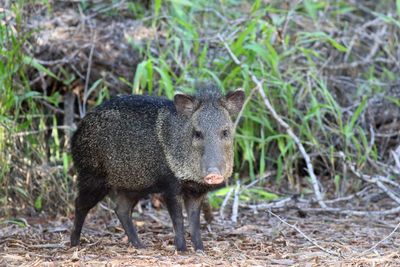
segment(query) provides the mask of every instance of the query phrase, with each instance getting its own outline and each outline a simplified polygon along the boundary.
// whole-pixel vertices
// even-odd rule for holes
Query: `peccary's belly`
[[[135,163],[128,163],[128,164],[124,161],[114,161],[112,167],[108,168],[107,179],[107,184],[114,188],[127,190],[132,191],[163,191],[159,189],[168,179],[172,179],[173,176],[168,168],[162,164],[155,165],[150,163],[146,161],[135,161]]]

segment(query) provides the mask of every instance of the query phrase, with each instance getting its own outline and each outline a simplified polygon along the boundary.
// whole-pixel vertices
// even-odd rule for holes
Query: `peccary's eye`
[[[229,130],[223,130],[222,132],[222,136],[223,138],[227,138],[229,135]]]
[[[199,131],[195,130],[194,132],[193,130],[193,137],[196,139],[203,139],[203,134]]]

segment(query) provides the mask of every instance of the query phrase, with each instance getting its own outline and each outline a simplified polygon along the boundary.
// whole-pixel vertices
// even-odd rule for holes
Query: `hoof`
[[[203,249],[198,249],[194,252],[198,255],[205,256],[206,254]]]
[[[182,247],[177,247],[176,250],[176,252],[180,253],[184,253],[187,252],[187,247],[185,246],[180,246]]]
[[[145,249],[146,247],[146,246],[140,243],[141,244],[137,244],[133,246],[137,249]]]
[[[71,239],[70,243],[70,247],[74,247],[79,245],[80,244],[80,240],[79,239],[75,240],[73,240]]]
[[[144,245],[140,242],[129,242],[134,248],[139,249],[144,249],[147,247]]]

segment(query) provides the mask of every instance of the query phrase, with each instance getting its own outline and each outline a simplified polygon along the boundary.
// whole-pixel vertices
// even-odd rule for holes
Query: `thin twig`
[[[365,188],[358,192],[344,197],[339,197],[335,199],[326,200],[325,203],[327,203],[331,204],[339,202],[348,201],[356,197],[359,197],[369,190],[371,189],[372,185],[366,187]]]
[[[212,8],[206,8],[202,9],[193,11],[196,12],[205,12],[214,13],[216,16],[217,17],[225,23],[229,23],[229,20],[225,17],[219,12],[216,10]]]
[[[35,59],[36,61],[42,65],[47,66],[51,66],[63,64],[69,64],[73,62],[78,54],[81,50],[82,49],[78,49],[78,50],[72,52],[71,54],[60,59],[51,60],[47,60]],[[30,56],[34,57],[33,55]]]
[[[29,248],[36,248],[34,249],[43,248],[65,248],[66,246],[66,244],[64,243],[58,244],[60,243],[55,243],[57,244],[41,244],[29,245]]]
[[[345,215],[358,216],[384,216],[389,215],[396,214],[400,212],[400,206],[390,209],[386,210],[374,211],[369,211],[349,210],[345,210],[341,208],[329,208],[331,207],[325,208],[302,208],[302,211],[309,212],[315,212],[319,213],[324,212],[328,213]]]
[[[362,254],[364,254],[375,249],[382,243],[388,239],[397,231],[400,226],[400,221],[390,234],[385,237],[370,248],[362,252]]]
[[[399,206],[386,210],[365,211],[359,210],[349,210],[341,208],[333,208],[329,207],[325,208],[309,208],[315,202],[304,199],[296,199],[292,197],[288,197],[278,201],[266,204],[250,205],[244,206],[256,210],[275,209],[290,208],[294,208],[299,209],[304,212],[319,213],[326,213],[343,215],[354,216],[376,216],[376,217],[396,214],[400,212],[400,206]],[[292,203],[293,204],[289,206],[288,203]],[[326,202],[331,203],[329,200]]]
[[[99,205],[101,208],[111,213],[114,213],[114,210],[108,207],[102,203],[100,201]]]
[[[86,104],[88,96],[88,90],[90,77],[92,62],[94,49],[95,47],[95,35],[96,37],[95,30],[92,29],[92,31],[94,31],[92,34],[91,43],[91,49],[89,54],[88,65],[88,69],[86,75],[84,93],[82,103],[82,109],[81,118],[85,116],[86,112]]]
[[[232,207],[232,211],[231,220],[234,224],[235,223],[237,222],[238,213],[239,203],[239,199],[240,193],[239,195],[240,189],[240,180],[237,180],[237,183],[234,194],[234,199]]]
[[[234,189],[232,187],[228,192],[223,201],[220,208],[219,213],[221,219],[224,220],[224,210]]]
[[[237,126],[239,122],[243,115],[244,110],[248,103],[251,99],[254,93],[257,89],[257,87],[256,87],[252,89],[243,104],[242,108],[237,116],[235,121],[234,124],[234,132],[236,132]]]
[[[57,125],[59,126],[50,127],[46,127],[42,129],[36,130],[26,131],[14,133],[10,136],[15,137],[19,137],[26,136],[30,135],[37,134],[48,131],[56,129],[69,130],[73,130],[73,127],[66,125]]]
[[[374,59],[368,60],[354,61],[351,63],[343,63],[332,65],[324,65],[323,67],[324,69],[335,70],[350,69],[354,69],[363,66],[367,65],[371,65],[375,63],[393,63],[393,64],[395,63],[391,61],[383,58],[376,58]]]
[[[298,4],[302,2],[301,0],[296,0],[298,1],[292,1],[292,5],[290,9],[287,13],[285,19],[285,21],[282,28],[281,34],[282,44],[286,51],[286,44],[284,40],[285,40],[285,38],[289,23],[293,14],[296,9],[298,5]]]
[[[324,252],[328,254],[333,255],[338,257],[342,257],[341,256],[339,253],[326,249],[321,246],[315,241],[302,232],[297,226],[290,224],[281,218],[281,217],[269,210],[267,210],[267,212],[275,217],[281,221],[281,222],[297,231],[299,233],[308,241],[315,246]]]
[[[99,14],[108,12],[109,11],[116,8],[124,8],[121,6],[125,5],[125,0],[121,0],[121,1],[114,4],[110,6],[106,6],[106,7],[96,11],[89,15],[84,18],[88,20],[89,20],[93,18]]]
[[[290,127],[278,114],[275,110],[272,105],[269,101],[263,89],[262,81],[258,80],[257,78],[251,70],[248,70],[249,73],[253,81],[257,86],[259,92],[264,101],[264,103],[267,108],[276,121],[285,129],[287,133],[294,141],[298,147],[306,163],[307,168],[316,199],[319,205],[323,208],[327,207],[323,200],[323,198],[319,186],[318,180],[314,172],[314,169],[310,158],[300,140],[294,133]],[[240,61],[232,51],[228,45],[224,40],[220,34],[219,38],[224,45],[234,62],[238,65],[243,69],[243,65]]]
[[[46,107],[48,108],[55,113],[60,114],[65,114],[64,110],[61,109],[53,106],[51,104],[44,100],[39,99],[38,102],[42,104]],[[79,118],[79,116],[78,115],[74,115],[75,118]]]
[[[172,225],[167,222],[159,218],[153,214],[151,213],[147,213],[146,216],[150,217],[150,218],[166,227],[172,227],[170,226]]]
[[[248,205],[248,207],[254,210],[262,210],[276,208],[281,208],[287,206],[287,203],[293,201],[293,197],[289,197],[281,199],[280,200],[269,203],[265,203],[254,205]]]
[[[319,205],[323,208],[327,207],[323,200],[319,185],[318,180],[314,172],[314,168],[311,162],[310,157],[306,151],[300,140],[294,133],[290,127],[276,112],[266,96],[261,83],[257,79],[252,73],[252,78],[255,83],[258,83],[259,91],[263,99],[266,106],[272,115],[279,124],[286,129],[287,134],[291,137],[298,147],[306,163],[308,173],[310,177],[311,184],[313,188],[316,199]]]
[[[400,145],[399,148],[398,146],[394,152],[392,149],[391,154],[395,162],[395,165],[398,171],[400,171]]]
[[[347,164],[352,172],[359,178],[363,180],[364,181],[375,184],[385,193],[393,200],[397,203],[400,204],[400,198],[393,192],[387,187],[385,185],[383,182],[384,181],[391,184],[395,185],[398,184],[394,182],[392,183],[388,181],[390,181],[389,179],[385,177],[381,177],[377,175],[375,176],[371,176],[363,174],[355,169],[355,165],[349,162],[346,162],[345,157],[343,152],[340,152],[339,154]]]
[[[259,183],[259,182],[261,178],[258,178],[256,179],[250,183],[242,187],[242,188],[239,193],[241,193],[252,187],[256,184]]]
[[[267,171],[262,174],[256,179],[255,179],[248,184],[242,186],[240,192],[238,193],[241,193],[248,189],[252,187],[256,184],[260,182],[260,181],[265,179],[271,176],[276,174],[276,172],[274,171]],[[243,177],[242,176],[241,181],[246,181],[252,179],[249,177]]]

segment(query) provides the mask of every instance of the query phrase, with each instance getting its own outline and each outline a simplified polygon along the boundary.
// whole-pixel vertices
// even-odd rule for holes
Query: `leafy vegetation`
[[[164,96],[171,98],[176,90],[190,90],[198,81],[213,81],[225,90],[243,87],[248,98],[237,129],[235,151],[235,179],[241,178],[246,182],[257,181],[256,186],[241,191],[242,201],[273,200],[280,194],[295,193],[306,195],[312,192],[307,180],[304,161],[294,142],[269,114],[250,77],[249,70],[263,81],[265,92],[276,110],[291,127],[303,143],[311,157],[320,181],[326,183],[329,195],[344,195],[360,187],[360,182],[347,173],[338,152],[343,152],[348,160],[367,172],[381,171],[369,165],[373,162],[389,160],[391,137],[373,140],[374,133],[379,131],[376,125],[369,123],[368,114],[372,98],[397,82],[400,15],[400,7],[389,1],[366,1],[363,5],[347,1],[237,1],[233,0],[215,1],[154,0],[149,6],[136,1],[112,1],[112,4],[83,1],[66,5],[71,9],[80,10],[87,21],[94,17],[100,17],[110,21],[120,21],[127,17],[136,19],[155,35],[141,42],[131,40],[130,44],[141,60],[132,74],[134,78],[118,77],[127,87],[123,92]],[[19,0],[0,10],[0,172],[0,195],[1,213],[14,214],[21,209],[29,213],[45,211],[68,213],[73,204],[75,176],[69,152],[69,131],[63,124],[65,91],[73,91],[79,101],[74,111],[89,109],[121,91],[110,87],[102,77],[86,85],[84,79],[65,66],[54,68],[34,55],[36,41],[33,36],[42,29],[26,27],[30,24],[29,18],[36,12],[50,17],[60,11],[56,4],[45,1],[23,1]],[[229,187],[211,195],[212,204],[219,205],[229,191]],[[38,80],[53,80],[53,87],[39,88],[32,75],[40,73]],[[243,66],[236,65],[223,43],[243,62]]]

